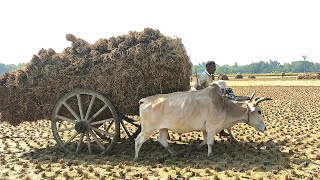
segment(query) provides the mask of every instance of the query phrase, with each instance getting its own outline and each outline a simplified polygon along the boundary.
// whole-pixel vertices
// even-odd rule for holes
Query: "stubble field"
[[[227,81],[227,85],[231,86],[237,95],[249,95],[256,89],[256,97],[269,97],[274,100],[261,103],[264,119],[267,129],[266,133],[260,133],[245,124],[240,124],[233,127],[233,132],[238,143],[230,143],[227,138],[217,136],[213,148],[214,160],[207,160],[207,147],[196,148],[203,138],[201,132],[193,132],[180,135],[170,131],[170,145],[181,154],[177,157],[171,157],[167,151],[156,140],[156,134],[142,146],[139,161],[133,161],[134,142],[125,139],[116,144],[111,154],[102,156],[84,154],[65,154],[59,150],[52,135],[49,120],[42,120],[32,123],[23,123],[18,126],[14,127],[4,123],[0,123],[0,179],[320,179],[320,81],[298,81],[290,79],[285,80],[277,79],[257,80],[235,80]]]

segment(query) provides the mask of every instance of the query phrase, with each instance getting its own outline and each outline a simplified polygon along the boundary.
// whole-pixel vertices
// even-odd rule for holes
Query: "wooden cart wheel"
[[[63,96],[57,103],[53,111],[51,120],[52,132],[55,139],[59,147],[66,152],[71,153],[89,152],[89,154],[104,154],[110,152],[119,138],[120,134],[120,125],[117,113],[116,113],[115,109],[109,100],[101,94],[92,90],[82,89],[76,89]]]

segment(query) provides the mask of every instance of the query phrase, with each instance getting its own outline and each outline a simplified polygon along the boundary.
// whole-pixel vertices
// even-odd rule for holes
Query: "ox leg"
[[[203,142],[198,145],[201,146],[208,144],[207,143],[207,132],[205,131],[201,131],[203,132],[203,136],[204,138]]]
[[[214,138],[215,132],[213,131],[207,131],[207,137],[208,153],[208,159],[213,159],[212,147],[214,143]]]
[[[170,155],[176,156],[177,154],[177,152],[173,150],[173,148],[169,146],[168,141],[167,143],[168,131],[167,129],[160,129],[159,132],[158,141],[172,154]]]
[[[234,137],[232,133],[231,128],[227,128],[228,133],[230,136],[230,141],[233,142],[237,142],[237,141]]]
[[[135,140],[135,155],[134,159],[138,159],[138,154],[141,147],[144,142],[149,139],[150,135],[152,134],[150,133],[146,133],[142,131],[137,137]]]

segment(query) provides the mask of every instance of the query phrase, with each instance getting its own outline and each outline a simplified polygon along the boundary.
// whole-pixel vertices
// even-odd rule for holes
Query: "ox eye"
[[[261,111],[259,109],[258,113],[261,114]]]

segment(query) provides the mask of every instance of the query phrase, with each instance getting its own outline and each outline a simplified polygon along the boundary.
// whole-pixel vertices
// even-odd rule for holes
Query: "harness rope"
[[[249,116],[249,109],[250,109],[248,105],[247,106],[247,115],[248,119],[247,124],[249,124],[249,119],[250,121]]]

